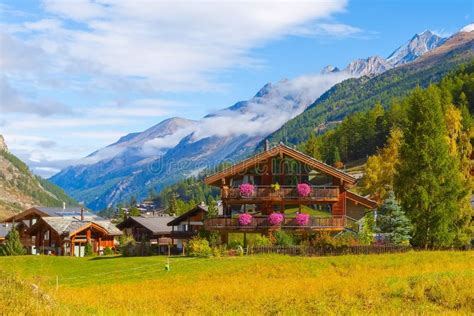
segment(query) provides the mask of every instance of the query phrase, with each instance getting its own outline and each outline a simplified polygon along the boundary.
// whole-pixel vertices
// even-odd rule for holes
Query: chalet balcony
[[[240,188],[236,187],[227,188],[222,190],[222,198],[225,200],[242,203],[247,201],[250,203],[260,201],[281,201],[286,200],[293,201],[310,201],[333,202],[338,201],[339,195],[339,186],[311,186],[310,194],[306,197],[299,196],[297,191],[296,186],[281,186],[279,190],[274,190],[270,185],[257,185],[251,196],[245,196],[241,195]]]
[[[311,231],[326,230],[343,230],[345,225],[345,216],[339,216],[319,217],[311,216],[307,224],[305,225],[300,225],[297,223],[295,218],[284,218],[283,222],[279,225],[271,225],[268,219],[268,216],[254,216],[252,219],[250,224],[243,226],[239,224],[238,218],[224,217],[211,218],[204,221],[204,226],[206,230],[215,230],[225,232],[262,232],[270,230],[276,230],[280,229],[287,230]]]

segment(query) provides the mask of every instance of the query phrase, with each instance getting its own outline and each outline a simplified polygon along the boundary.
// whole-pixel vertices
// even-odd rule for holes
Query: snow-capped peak
[[[459,32],[470,32],[474,31],[474,23],[470,23],[472,24],[469,24],[463,27]]]

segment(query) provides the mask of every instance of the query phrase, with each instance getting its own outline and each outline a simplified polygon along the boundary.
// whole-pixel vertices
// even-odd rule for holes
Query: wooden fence
[[[286,247],[278,246],[264,246],[266,247],[253,246],[249,247],[247,252],[249,255],[254,254],[278,254],[300,256],[332,256],[354,254],[352,255],[367,254],[399,253],[410,251],[412,248],[408,246],[390,246],[351,246],[334,248],[330,247],[297,246],[290,246]]]

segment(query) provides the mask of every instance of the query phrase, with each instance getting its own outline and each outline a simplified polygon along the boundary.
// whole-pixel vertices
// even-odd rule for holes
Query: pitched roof
[[[280,143],[280,144],[270,149],[257,154],[253,156],[205,178],[204,182],[209,185],[215,185],[221,179],[235,174],[254,166],[259,162],[283,154],[308,165],[327,174],[340,179],[350,185],[354,185],[357,181],[353,176],[343,171],[333,167],[325,163],[311,157],[299,151]]]
[[[378,206],[377,202],[372,200],[368,198],[355,193],[350,191],[347,191],[346,198],[356,203],[356,204],[360,204],[370,209],[373,209],[377,207]]]
[[[35,213],[42,217],[75,217],[80,218],[81,214],[81,207],[70,207],[66,208],[54,207],[32,207],[11,217],[4,220],[4,222],[10,222],[22,220],[26,216],[31,215],[29,214]],[[85,219],[94,220],[103,220],[103,218],[92,213],[84,209],[83,215]]]
[[[80,221],[82,220],[72,217],[43,217],[42,220],[50,227],[60,235],[70,235],[87,228],[92,225],[98,226],[106,231],[110,235],[116,236],[123,233],[109,221],[105,220],[92,221],[88,220]],[[38,227],[35,223],[30,229],[31,231],[35,230],[35,226]]]
[[[151,217],[135,216],[131,216],[126,219],[122,222],[117,225],[118,229],[123,229],[127,227],[131,222],[137,223],[153,233],[154,234],[167,233],[171,233],[171,228],[167,224],[176,217],[172,216],[161,216]]]
[[[174,226],[179,225],[182,221],[186,220],[190,217],[195,215],[200,212],[204,212],[207,213],[208,211],[208,206],[199,204],[190,210],[184,213],[168,223],[167,225],[170,226]]]

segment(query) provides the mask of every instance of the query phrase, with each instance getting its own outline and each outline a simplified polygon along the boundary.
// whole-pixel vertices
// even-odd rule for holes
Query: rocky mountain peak
[[[332,65],[328,65],[321,70],[321,74],[327,74],[339,72],[340,70],[339,68]]]
[[[387,60],[391,65],[396,66],[404,64],[413,61],[421,56],[426,53],[443,44],[446,39],[441,37],[434,33],[429,30],[422,31],[424,32],[416,34],[408,41],[403,45],[396,49],[387,59]]]
[[[389,69],[394,67],[383,58],[379,56],[372,56],[366,59],[357,59],[352,62],[343,70],[354,76],[365,76],[363,75],[371,76],[379,74],[384,72]]]

